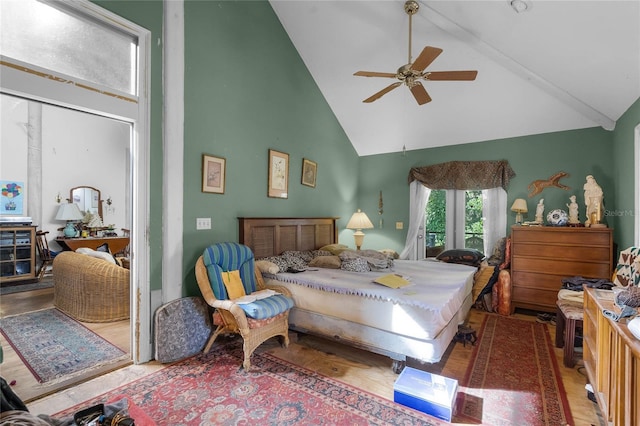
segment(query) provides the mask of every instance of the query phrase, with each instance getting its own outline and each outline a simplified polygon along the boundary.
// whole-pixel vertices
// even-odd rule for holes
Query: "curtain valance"
[[[410,169],[408,182],[410,183],[415,180],[420,182],[427,187],[434,190],[441,189],[476,190],[480,190],[501,187],[506,191],[510,180],[516,175],[506,160],[498,161],[455,161],[420,167],[414,167]]]

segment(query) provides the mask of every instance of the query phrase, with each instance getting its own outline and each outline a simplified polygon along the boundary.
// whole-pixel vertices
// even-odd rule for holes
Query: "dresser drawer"
[[[513,246],[512,256],[523,256],[535,258],[540,258],[545,257],[549,258],[585,262],[600,262],[604,259],[609,259],[609,246],[597,246],[593,247],[587,246],[556,245],[533,243],[522,243]]]
[[[539,288],[545,290],[552,290],[557,293],[560,289],[562,285],[562,280],[566,276],[545,274],[534,272],[514,271],[511,276],[513,287],[522,287]]]
[[[527,243],[555,244],[581,246],[600,246],[609,247],[611,235],[610,229],[568,228],[547,228],[523,227],[520,229],[514,229],[512,235],[512,244]]]
[[[525,258],[514,256],[512,259],[512,271],[519,272],[535,272],[543,274],[549,274],[563,277],[580,276],[591,278],[603,278],[610,279],[609,263],[603,262],[573,262],[560,259],[534,258]]]
[[[556,311],[557,290],[554,291],[537,288],[519,287],[514,287],[512,290],[512,299],[513,303],[526,305],[526,304],[539,306],[548,308],[545,310]]]

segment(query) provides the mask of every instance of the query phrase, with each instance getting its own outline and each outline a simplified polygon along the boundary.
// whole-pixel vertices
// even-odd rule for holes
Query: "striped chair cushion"
[[[294,303],[292,299],[286,296],[278,294],[247,304],[238,305],[245,311],[247,317],[259,320],[275,316],[288,310],[294,306]]]
[[[204,264],[207,270],[209,281],[215,296],[219,300],[224,300],[228,299],[228,294],[225,287],[222,276],[223,272],[239,270],[241,279],[245,290],[245,294],[252,294],[257,288],[255,277],[254,260],[254,256],[251,250],[246,246],[232,242],[225,242],[212,245],[206,248],[203,253],[203,258]]]

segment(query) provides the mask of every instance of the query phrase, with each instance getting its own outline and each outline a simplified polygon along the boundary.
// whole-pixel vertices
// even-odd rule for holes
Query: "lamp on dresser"
[[[523,220],[523,219],[522,213],[527,213],[528,211],[526,200],[522,199],[516,199],[513,204],[510,210],[516,212],[516,216],[515,220],[517,224],[521,224]]]
[[[64,236],[70,238],[75,237],[77,232],[73,222],[82,220],[83,216],[76,203],[62,203],[59,208],[55,219],[67,222],[66,226],[63,231]]]
[[[358,209],[352,216],[349,221],[346,227],[348,229],[355,229],[354,236],[355,243],[357,250],[360,250],[365,235],[362,231],[362,229],[369,229],[374,228],[372,223],[365,213]]]

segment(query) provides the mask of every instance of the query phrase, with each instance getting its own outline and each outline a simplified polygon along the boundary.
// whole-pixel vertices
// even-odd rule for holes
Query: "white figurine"
[[[544,199],[540,199],[540,200],[536,207],[535,221],[538,223],[543,223],[544,205]]]
[[[579,220],[578,216],[579,214],[578,209],[579,207],[576,201],[576,197],[577,196],[574,195],[570,196],[570,203],[565,205],[568,207],[569,211],[569,223],[572,224],[578,224]]]
[[[602,216],[602,210],[603,192],[601,188],[597,183],[595,179],[591,174],[586,177],[587,182],[583,185],[584,193],[584,200],[586,207],[586,216],[585,225],[589,226],[593,224],[598,224]]]

